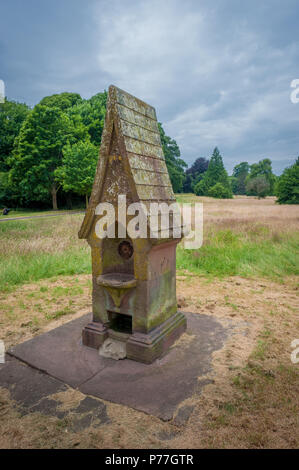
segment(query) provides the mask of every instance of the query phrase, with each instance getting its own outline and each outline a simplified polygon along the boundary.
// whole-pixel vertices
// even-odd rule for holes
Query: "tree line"
[[[231,198],[235,195],[241,195],[256,196],[259,198],[263,198],[267,196],[277,196],[277,203],[294,204],[299,204],[299,156],[292,166],[285,169],[281,176],[277,176],[272,172],[272,161],[268,158],[263,159],[258,162],[251,165],[247,162],[242,162],[236,165],[231,176],[228,175],[224,167],[223,161],[217,146],[214,150],[210,160],[202,157],[198,158],[189,169],[186,170],[183,188],[184,192],[192,192],[198,195],[209,196],[219,198]]]
[[[25,104],[7,100],[0,104],[0,206],[17,207],[47,207],[51,204],[53,209],[63,206],[71,208],[73,203],[80,203],[82,196],[88,201],[94,178],[98,157],[106,110],[107,91],[95,95],[89,99],[82,99],[79,94],[66,92],[45,97],[35,106],[31,108]],[[272,173],[271,159],[265,159],[252,165],[243,162],[235,166],[232,176],[228,176],[217,146],[210,159],[199,157],[189,169],[181,156],[177,141],[166,135],[161,123],[158,123],[161,142],[174,193],[184,192],[220,198],[231,198],[235,194],[246,194],[261,197],[274,194],[278,196],[278,203],[299,203],[299,159],[278,178]]]
[[[82,99],[79,94],[66,92],[45,97],[32,109],[25,104],[7,100],[0,106],[0,205],[19,207],[39,207],[48,206],[51,200],[53,209],[58,209],[58,199],[61,204],[70,207],[76,197],[84,196],[87,202],[92,188],[98,157],[106,110],[107,92],[103,91],[88,99]],[[158,123],[160,135],[166,162],[174,191],[179,192],[182,188],[186,163],[181,159],[179,147],[175,141],[165,134],[162,124]]]

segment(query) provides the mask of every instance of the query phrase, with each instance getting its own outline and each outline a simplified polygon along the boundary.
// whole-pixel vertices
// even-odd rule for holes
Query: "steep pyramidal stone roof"
[[[114,86],[110,86],[109,90],[106,115],[97,169],[89,205],[79,234],[79,238],[87,238],[92,224],[95,208],[99,202],[106,202],[101,199],[106,172],[109,165],[109,156],[111,152],[113,138],[117,140],[117,147],[124,164],[124,170],[128,179],[134,202],[143,202],[148,208],[151,202],[164,202],[171,203],[176,201],[173,192],[162,149],[155,109],[137,98]]]

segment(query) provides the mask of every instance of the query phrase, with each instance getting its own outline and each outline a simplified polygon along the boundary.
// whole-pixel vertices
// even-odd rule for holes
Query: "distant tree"
[[[183,187],[183,189],[185,193],[194,192],[194,187],[202,178],[203,174],[207,171],[209,163],[210,162],[206,158],[200,157],[201,158],[197,158],[190,168],[185,171],[186,178]]]
[[[219,151],[217,147],[216,147],[213,152],[212,156],[209,162],[209,165],[207,170],[204,174],[202,178],[195,186],[194,190],[197,195],[208,195],[209,190],[215,185],[219,182],[227,191],[228,197],[232,198],[232,192],[230,183],[227,172],[224,167],[222,158]]]
[[[242,195],[246,194],[246,179],[249,173],[249,167],[250,169],[248,162],[241,162],[241,163],[235,166],[233,170],[233,173],[231,181],[233,193],[235,194]]]
[[[5,103],[0,103],[0,172],[5,172],[9,170],[8,159],[13,149],[15,139],[18,135],[22,124],[30,111],[29,107],[25,104],[12,101],[5,99]]]
[[[85,195],[86,199],[86,208],[88,204],[88,196],[90,195],[95,175],[95,174],[99,151],[97,147],[88,140],[78,142],[72,145],[68,143],[63,149],[62,166],[58,167],[55,172],[55,179],[61,184],[64,191],[71,192],[71,191],[80,195]]]
[[[270,184],[266,177],[267,176],[261,175],[259,176],[254,177],[256,178],[250,178],[247,183],[246,186],[246,193],[249,195],[254,195],[258,196],[259,199],[265,197],[269,194],[270,190]]]
[[[45,106],[53,108],[53,107],[58,108],[62,111],[66,111],[68,109],[81,102],[82,102],[82,99],[80,95],[76,93],[64,92],[63,93],[50,95],[45,97],[41,100],[39,104]]]
[[[9,160],[11,166],[10,175],[10,184],[18,188],[21,202],[28,201],[46,201],[51,194],[52,200],[53,209],[57,209],[57,194],[59,187],[55,179],[55,171],[62,163],[62,149],[67,142],[74,143],[81,139],[86,139],[88,134],[85,126],[73,123],[66,114],[56,107],[48,107],[40,104],[35,106],[32,112],[28,115],[21,128],[20,133],[16,141],[16,146],[12,156]]]
[[[0,208],[4,206],[10,206],[14,201],[18,199],[18,195],[16,191],[13,190],[17,188],[14,188],[9,182],[9,172],[0,172]]]
[[[75,106],[69,111],[70,115],[73,113],[79,113],[81,117],[83,124],[87,127],[91,142],[96,145],[99,146],[101,142],[101,138],[104,125],[106,110],[107,97],[107,93],[105,90],[103,93],[99,93],[93,96],[88,100],[84,100],[80,103]]]
[[[40,104],[50,107],[57,107],[61,110],[67,113],[70,118],[75,122],[79,119],[87,128],[92,143],[99,146],[101,141],[102,131],[103,131],[106,109],[107,93],[105,90],[103,93],[99,93],[86,100],[81,98],[80,94],[66,92],[45,97],[41,100]]]
[[[186,193],[193,193],[193,184],[192,177],[189,173],[188,175],[185,171],[185,176],[183,184],[183,192]]]
[[[179,193],[183,191],[183,185],[185,177],[184,171],[184,167],[187,167],[187,164],[180,157],[180,150],[175,140],[166,135],[163,128],[161,123],[158,123],[163,151],[172,186],[175,193]]]
[[[277,202],[280,204],[299,204],[299,156],[294,164],[290,167],[286,168],[278,180],[276,187]]]
[[[211,197],[218,198],[227,199],[225,198],[230,198],[232,197],[230,188],[224,186],[222,183],[218,182],[213,186],[209,188],[207,195]]]
[[[267,158],[262,160],[257,163],[251,165],[249,173],[246,178],[245,183],[247,189],[247,185],[249,181],[255,179],[255,178],[260,176],[264,176],[269,184],[269,188],[268,195],[273,195],[274,193],[274,187],[276,179],[276,178],[272,171],[272,163],[270,159]]]

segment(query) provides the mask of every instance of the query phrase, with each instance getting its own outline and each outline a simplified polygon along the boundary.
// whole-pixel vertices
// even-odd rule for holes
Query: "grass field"
[[[180,246],[177,255],[177,268],[179,273],[185,270],[205,276],[222,276],[237,275],[249,277],[260,276],[282,280],[284,276],[297,275],[299,271],[299,211],[297,206],[277,206],[273,198],[258,200],[253,198],[239,197],[232,200],[215,200],[211,198],[196,198],[204,203],[204,246],[198,250],[183,250]],[[82,214],[67,214],[59,217],[0,222],[0,290],[7,290],[19,284],[62,275],[91,273],[91,264],[88,245],[83,241],[78,239],[77,235],[83,216]],[[194,196],[179,196],[179,202],[197,200]]]
[[[20,209],[22,210],[11,210],[7,215],[3,215],[1,209],[0,216],[0,220],[7,220],[16,218],[31,217],[43,216],[44,217],[48,216],[61,215],[66,212],[70,213],[79,211],[84,209],[64,210],[56,211],[50,210],[46,211],[32,210]]]
[[[291,362],[291,341],[299,337],[298,299],[299,237],[299,206],[277,206],[273,197],[262,200],[240,196],[232,200],[218,200],[187,195],[179,195],[179,202],[196,200],[204,202],[204,244],[199,250],[189,251],[178,248],[177,265],[177,287],[179,307],[183,310],[214,316],[232,332],[222,349],[213,354],[213,371],[205,379],[209,383],[200,396],[196,394],[186,402],[194,408],[189,420],[182,428],[171,422],[164,423],[155,418],[119,405],[106,403],[111,422],[98,429],[92,427],[80,432],[66,432],[67,426],[55,418],[33,413],[29,416],[20,416],[6,391],[0,391],[0,447],[104,447],[187,448],[216,447],[266,448],[275,447],[296,448],[299,444],[299,365]],[[59,217],[0,222],[0,339],[4,340],[7,347],[21,342],[90,311],[91,279],[90,250],[86,242],[78,239],[77,234],[83,215],[74,214]],[[69,389],[68,393],[74,399],[81,400],[79,392]]]

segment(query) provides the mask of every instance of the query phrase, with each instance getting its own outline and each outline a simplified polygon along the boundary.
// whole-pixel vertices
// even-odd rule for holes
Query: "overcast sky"
[[[176,139],[180,147],[182,156],[189,165],[199,156],[209,157],[217,144],[223,157],[226,168],[231,172],[233,166],[241,161],[252,163],[267,157],[273,160],[274,171],[278,174],[299,155],[299,105],[291,102],[291,80],[299,78],[299,55],[298,34],[299,0],[252,0],[248,2],[237,0],[215,0],[211,1],[173,0],[0,0],[0,79],[5,81],[7,98],[35,105],[44,96],[65,91],[79,92],[85,99],[114,84],[154,106],[167,134]]]

